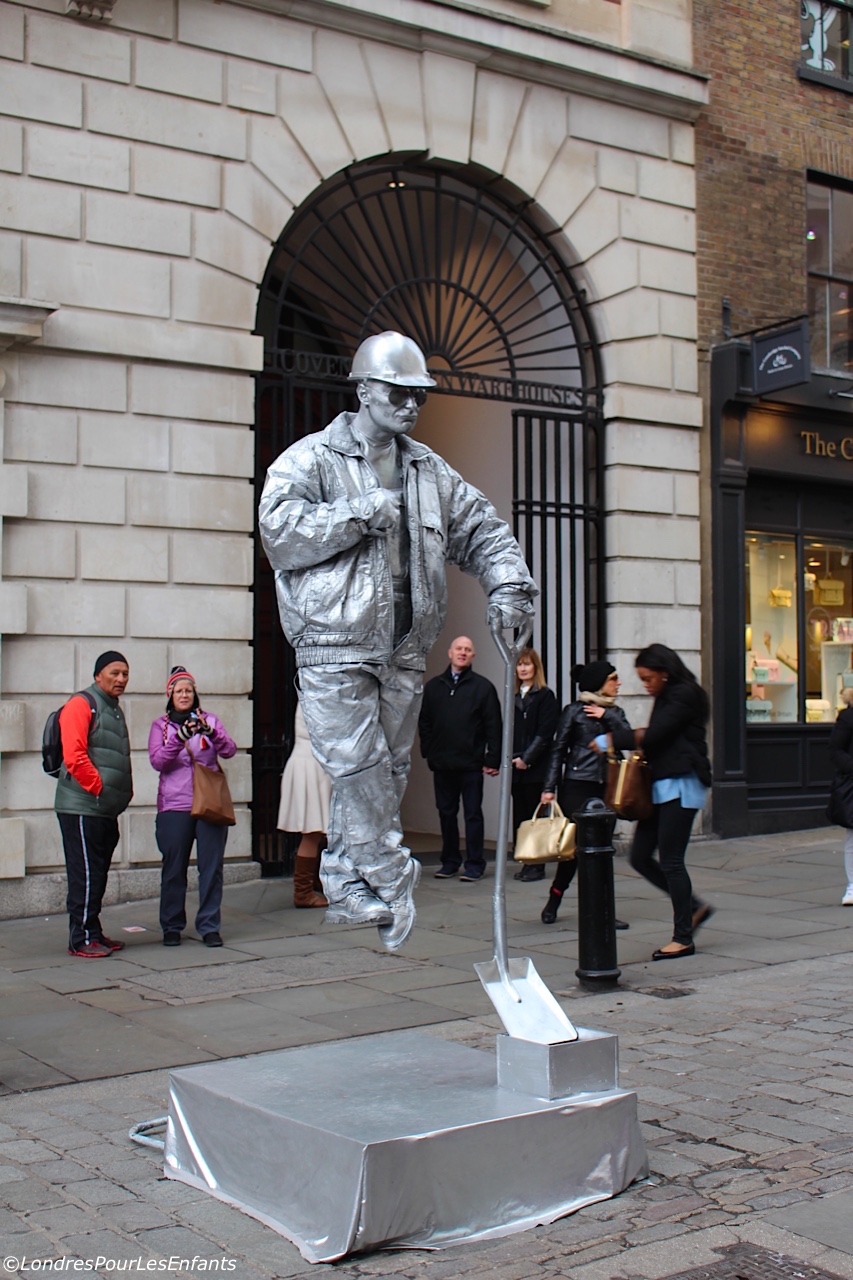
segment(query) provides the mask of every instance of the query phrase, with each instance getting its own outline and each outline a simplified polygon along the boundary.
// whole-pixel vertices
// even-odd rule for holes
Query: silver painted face
[[[358,384],[358,396],[362,406],[359,412],[359,425],[370,439],[377,443],[387,442],[398,436],[408,434],[413,430],[425,396],[423,389],[415,387],[404,387],[373,379]]]

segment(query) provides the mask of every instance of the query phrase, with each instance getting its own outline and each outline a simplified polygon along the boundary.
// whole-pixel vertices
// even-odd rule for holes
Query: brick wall
[[[800,56],[800,6],[798,0],[769,0],[759,5],[740,0],[694,0],[696,69],[712,76],[710,102],[696,125],[696,155],[699,335],[702,352],[721,337],[721,297],[731,298],[733,331],[739,332],[806,311],[805,184],[808,169],[853,180],[853,98],[846,92],[797,79]]]

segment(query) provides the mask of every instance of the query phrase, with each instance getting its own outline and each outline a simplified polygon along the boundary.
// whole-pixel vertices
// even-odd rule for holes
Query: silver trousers
[[[424,673],[387,664],[366,663],[300,667],[301,705],[313,752],[331,779],[332,788],[327,846],[322,859],[321,877],[330,905],[344,900],[354,887],[364,883],[383,901],[393,903],[412,853],[403,842],[400,808],[410,769],[410,759],[422,698]]]

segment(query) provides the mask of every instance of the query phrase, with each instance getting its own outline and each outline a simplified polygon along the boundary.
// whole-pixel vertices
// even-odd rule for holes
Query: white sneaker
[[[853,906],[853,884],[849,884],[845,893],[841,901],[841,905],[846,906]]]

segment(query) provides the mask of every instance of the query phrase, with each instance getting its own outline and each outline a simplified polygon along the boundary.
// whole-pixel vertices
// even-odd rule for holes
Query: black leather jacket
[[[561,781],[603,782],[605,778],[606,755],[597,753],[588,746],[597,735],[631,729],[623,710],[619,706],[607,707],[601,719],[586,715],[586,703],[577,701],[565,707],[560,717],[542,791],[556,793]]]

